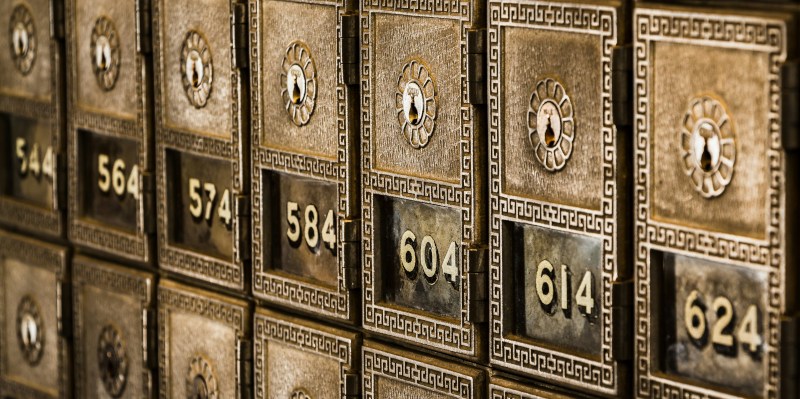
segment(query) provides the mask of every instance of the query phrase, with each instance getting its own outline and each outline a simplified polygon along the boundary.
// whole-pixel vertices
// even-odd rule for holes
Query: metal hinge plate
[[[781,102],[782,146],[786,151],[800,149],[800,64],[796,61],[790,61],[781,66]]]
[[[612,359],[620,361],[632,360],[633,352],[632,342],[634,341],[633,334],[633,319],[632,315],[633,299],[633,281],[624,281],[611,283],[611,292],[612,300],[611,307],[612,329],[615,335],[612,341]]]
[[[360,18],[359,14],[343,14],[341,18],[340,40],[341,48],[341,57],[343,78],[346,85],[351,85],[358,84],[360,80],[359,63],[359,43],[358,30]]]
[[[486,29],[475,29],[467,31],[467,70],[468,96],[470,104],[476,105],[485,104],[486,100]]]
[[[238,220],[238,228],[236,234],[238,245],[238,249],[236,259],[240,263],[250,259],[251,254],[250,241],[250,233],[251,229],[250,222],[251,209],[249,196],[237,195],[235,197],[235,214]]]
[[[613,122],[616,126],[621,127],[631,126],[633,117],[632,84],[632,47],[629,45],[614,47],[612,51],[612,85],[611,89],[612,93],[612,116]]]
[[[249,64],[248,50],[249,46],[248,39],[249,41],[247,26],[247,9],[245,4],[241,3],[234,3],[232,6],[231,31],[231,39],[233,51],[233,67],[237,69],[247,69]]]
[[[470,269],[467,275],[469,291],[469,306],[467,316],[467,321],[471,323],[483,323],[487,321],[488,317],[488,276],[487,272],[488,252],[488,248],[469,248],[467,255]]]
[[[152,29],[151,4],[150,0],[136,0],[136,43],[137,51],[141,53],[150,53],[152,50]]]

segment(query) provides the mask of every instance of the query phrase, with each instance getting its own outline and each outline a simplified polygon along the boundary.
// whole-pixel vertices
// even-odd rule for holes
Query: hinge
[[[485,104],[486,100],[486,30],[484,29],[467,30],[467,71],[468,95],[469,103],[475,105]]]
[[[616,334],[612,342],[612,359],[619,361],[624,361],[632,359],[633,351],[632,342],[634,341],[633,336],[633,319],[632,315],[633,295],[633,281],[625,281],[611,283],[611,293],[612,299],[611,308],[612,330]]]
[[[70,284],[59,280],[56,286],[56,295],[57,299],[56,303],[57,307],[57,331],[59,336],[69,339],[72,335],[71,314],[71,305],[72,301],[70,288]]]
[[[250,220],[251,209],[250,204],[250,197],[246,195],[235,195],[234,214],[237,219],[238,230],[237,232],[238,242],[237,261],[240,263],[250,259],[251,250],[250,245],[250,235],[251,231]]]
[[[252,397],[253,381],[253,372],[252,368],[253,364],[253,352],[251,342],[248,340],[239,339],[237,343],[238,374],[240,381],[240,398],[248,398]]]
[[[233,3],[232,7],[231,28],[231,38],[233,53],[233,67],[237,69],[247,69],[249,61],[248,53],[249,41],[247,26],[247,9],[245,4],[241,3]]]
[[[142,317],[143,323],[143,335],[144,339],[142,345],[144,363],[148,369],[154,370],[158,368],[157,359],[158,359],[156,342],[157,344],[156,312],[151,309],[143,309]]]
[[[343,250],[343,261],[345,265],[345,272],[344,281],[347,289],[356,289],[361,287],[360,261],[361,249],[361,219],[343,219],[340,224],[341,243]]]
[[[800,392],[798,392],[798,377],[800,377],[800,347],[797,342],[800,337],[800,322],[797,317],[787,317],[783,316],[781,320],[780,375],[780,387],[781,397],[790,398],[795,398]]]
[[[156,229],[155,222],[156,206],[155,179],[153,174],[149,172],[143,172],[141,175],[142,181],[142,185],[143,213],[142,211],[143,219],[143,229],[145,234],[154,234]]]
[[[800,66],[797,61],[789,61],[782,65],[781,70],[781,127],[782,135],[781,139],[784,150],[790,151],[800,149]]]
[[[342,69],[344,84],[349,85],[358,84],[360,80],[359,61],[360,52],[359,45],[358,29],[360,20],[360,16],[357,14],[343,14],[341,17],[341,27],[340,34]]]
[[[137,51],[141,53],[150,53],[152,50],[152,25],[151,0],[136,0],[135,12],[136,14],[136,41]]]
[[[56,168],[55,173],[57,177],[54,209],[58,210],[65,210],[67,207],[67,188],[68,184],[67,167],[67,157],[62,153],[54,153],[55,160],[54,164]]]
[[[471,323],[483,323],[487,321],[488,303],[488,276],[487,272],[488,254],[487,248],[471,248],[467,249],[467,258],[469,266],[469,272],[467,273],[469,292],[469,305],[467,316],[467,321]]]
[[[612,66],[611,77],[612,83],[611,92],[612,119],[614,124],[619,127],[632,126],[633,109],[632,90],[632,46],[626,45],[614,47],[612,51]]]
[[[345,398],[356,398],[360,397],[360,390],[361,384],[360,375],[356,373],[348,373],[350,372],[344,374],[344,379],[343,383],[344,395]]]
[[[64,38],[65,32],[64,19],[64,2],[61,0],[52,0],[50,3],[50,25],[51,38],[56,39],[60,39]]]

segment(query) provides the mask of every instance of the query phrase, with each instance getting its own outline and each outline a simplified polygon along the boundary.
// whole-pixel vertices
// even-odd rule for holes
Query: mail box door
[[[157,0],[153,4],[156,118],[156,184],[157,188],[159,264],[161,268],[238,291],[245,290],[244,264],[249,258],[249,134],[247,92],[247,81],[242,79],[240,68],[247,64],[243,41],[246,36],[246,5],[236,1],[198,2],[186,0]]]
[[[527,375],[546,379],[559,376],[555,383],[616,396],[625,391],[625,363],[630,352],[617,349],[630,344],[630,291],[628,262],[627,163],[627,127],[615,118],[615,85],[624,86],[631,73],[626,49],[627,13],[619,2],[581,3],[490,1],[488,38],[490,135],[491,271],[491,360],[494,365]]]
[[[360,335],[324,326],[297,318],[280,314],[262,309],[257,309],[254,322],[254,343],[255,385],[256,397],[271,398],[360,398]]]
[[[364,327],[368,330],[474,359],[485,355],[480,343],[484,329],[475,324],[485,322],[486,302],[485,201],[480,200],[486,187],[485,149],[486,145],[480,113],[474,103],[481,103],[478,67],[483,63],[485,32],[474,18],[481,9],[472,1],[431,4],[429,9],[418,9],[416,4],[363,2],[361,15],[362,93],[362,203]]]
[[[787,59],[791,22],[786,15],[768,14],[758,17],[698,9],[642,7],[635,11],[636,133],[636,284],[637,391],[644,396],[680,391],[687,395],[711,389],[726,394],[753,397],[796,397],[787,390],[793,385],[792,368],[785,368],[795,354],[785,344],[796,340],[789,332],[796,306],[786,290],[792,290],[792,252],[786,227],[795,221],[791,193],[796,182],[788,179],[793,157],[785,151],[781,131],[781,68]]]
[[[248,369],[241,366],[250,359],[244,355],[250,352],[250,343],[246,341],[245,333],[250,322],[250,311],[246,303],[168,281],[161,280],[158,292],[159,393],[161,399],[174,398],[248,398],[250,393],[247,384],[249,378],[242,374]]]
[[[351,292],[360,279],[360,240],[359,141],[357,101],[358,14],[352,1],[313,1],[253,0],[250,7],[255,34],[251,43],[251,59],[255,69],[251,75],[251,101],[253,105],[253,232],[254,295],[264,300],[342,320],[355,321],[358,303]]]
[[[70,0],[66,2],[67,56],[68,95],[69,175],[69,237],[73,243],[128,260],[146,263],[152,261],[154,224],[153,189],[152,126],[150,81],[152,77],[149,39],[143,32],[149,22],[135,0]]]
[[[151,364],[155,364],[157,354],[151,346],[156,333],[154,305],[154,279],[151,274],[135,271],[80,255],[73,260],[72,293],[73,319],[74,377],[75,397],[84,398],[151,398],[156,388]]]
[[[555,390],[551,387],[539,386],[531,382],[522,383],[511,380],[492,376],[489,388],[489,399],[565,399],[577,397],[574,392]]]
[[[51,27],[58,25],[51,23],[51,0],[12,0],[0,4],[0,38],[0,68],[3,72],[0,78],[0,166],[0,223],[29,232],[58,237],[64,233],[63,210],[66,200],[62,197],[66,176],[62,163],[64,159],[64,139],[63,71],[61,60],[63,56],[63,44]]]
[[[0,397],[18,397],[71,398],[71,387],[69,381],[69,343],[65,337],[70,334],[62,330],[69,315],[62,313],[69,302],[69,298],[62,298],[61,294],[68,288],[67,249],[4,232],[0,232]]]

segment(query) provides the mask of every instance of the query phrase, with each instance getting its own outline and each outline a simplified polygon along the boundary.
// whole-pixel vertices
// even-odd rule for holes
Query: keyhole
[[[298,105],[301,103],[301,92],[299,86],[296,81],[296,76],[295,79],[291,84],[291,96],[293,104]]]
[[[410,105],[409,114],[408,118],[411,124],[417,124],[419,119],[419,113],[415,104],[415,100],[414,102],[413,99]]]
[[[703,144],[703,150],[700,159],[700,165],[703,170],[707,172],[711,171],[713,168],[712,156],[708,148],[708,143]]]
[[[545,132],[544,137],[546,146],[551,148],[556,145],[556,134],[552,126],[550,118],[547,118]]]
[[[197,67],[196,67],[195,63],[192,63],[190,69],[190,73],[192,85],[196,88],[199,87],[200,83],[199,75],[197,71]]]
[[[100,69],[105,70],[107,69],[108,61],[106,57],[105,52],[101,52],[100,59],[100,63],[99,65]]]
[[[14,31],[14,41],[13,39],[15,55],[21,56],[27,53],[27,32],[22,25],[16,25]]]
[[[201,376],[197,376],[194,380],[194,395],[191,399],[206,399],[208,395],[206,384],[204,380]]]
[[[119,372],[119,365],[116,359],[115,353],[111,347],[106,347],[105,351],[105,369],[108,375],[112,377],[116,377]]]
[[[22,327],[23,329],[23,342],[27,345],[32,345],[36,343],[37,337],[37,330],[35,322],[30,315],[25,315]]]

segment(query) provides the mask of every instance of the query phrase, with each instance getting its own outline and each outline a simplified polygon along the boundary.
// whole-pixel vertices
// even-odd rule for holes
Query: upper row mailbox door
[[[485,310],[485,202],[485,141],[477,108],[471,104],[470,67],[472,59],[482,59],[479,53],[481,31],[474,31],[477,17],[483,9],[474,1],[434,3],[375,2],[364,1],[361,15],[362,93],[363,255],[364,307],[363,324],[366,329],[435,349],[475,358],[483,356],[482,331],[474,322],[482,322]]]
[[[252,74],[253,134],[253,229],[254,295],[265,300],[339,319],[354,321],[358,304],[349,291],[357,285],[360,243],[358,233],[359,223],[358,158],[357,89],[346,84],[349,77],[355,82],[356,72],[346,67],[355,63],[358,15],[349,12],[353,6],[351,2],[250,0],[251,20],[257,34],[253,36],[251,58],[255,69]]]
[[[608,395],[620,395],[625,389],[624,354],[614,348],[629,344],[625,313],[612,310],[628,302],[619,283],[627,278],[627,178],[626,129],[615,126],[612,93],[615,68],[625,62],[617,48],[625,43],[626,11],[620,2],[580,3],[489,1],[489,63],[491,207],[491,357],[493,364],[544,379],[557,377],[558,383]]]
[[[797,356],[782,346],[797,337],[785,336],[781,318],[796,311],[786,292],[793,289],[788,259],[792,259],[785,229],[793,222],[795,181],[787,177],[793,164],[791,154],[783,149],[780,66],[787,60],[789,15],[765,14],[756,17],[708,10],[650,7],[637,8],[634,18],[636,110],[635,187],[636,208],[636,363],[638,367],[637,392],[643,396],[655,396],[665,392],[681,392],[683,396],[708,395],[709,390],[750,397],[796,397],[784,391],[793,381],[783,376],[782,364],[792,364],[783,356]]]
[[[196,2],[187,0],[158,0],[153,5],[154,31],[156,110],[156,151],[159,263],[162,268],[196,278],[231,289],[242,290],[245,284],[244,263],[249,252],[249,242],[246,238],[247,203],[249,150],[247,146],[247,86],[237,65],[242,65],[237,48],[232,42],[232,30],[243,27],[245,6],[234,1]]]
[[[67,31],[69,42],[67,49],[69,94],[68,136],[70,141],[69,158],[69,238],[76,244],[138,262],[149,262],[153,254],[152,237],[148,230],[155,225],[151,207],[153,191],[151,176],[153,162],[150,144],[152,135],[149,91],[151,75],[150,57],[143,53],[137,37],[141,31],[137,27],[140,9],[136,1],[96,0],[69,0],[67,4]]]
[[[64,229],[63,215],[60,211],[64,206],[57,187],[64,185],[64,176],[58,165],[63,158],[64,138],[63,75],[62,64],[63,50],[61,41],[51,29],[51,11],[51,2],[47,0],[13,0],[0,3],[0,68],[3,72],[0,76],[0,176],[0,223],[30,232],[52,236],[62,236]]]

